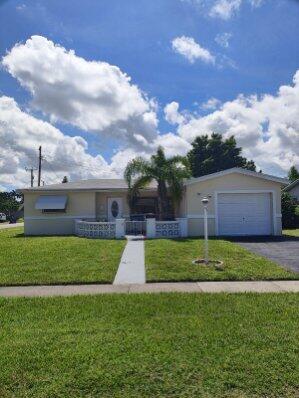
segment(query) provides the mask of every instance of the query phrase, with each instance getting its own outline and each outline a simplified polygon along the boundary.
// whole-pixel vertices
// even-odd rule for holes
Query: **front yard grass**
[[[299,294],[166,294],[112,295],[33,299],[0,299],[1,338],[0,351],[0,396],[4,398],[33,397],[104,397],[133,398],[137,397],[256,398],[292,398],[298,396],[299,386],[299,323],[298,318]]]
[[[74,236],[42,237],[24,237],[23,232],[23,228],[15,228],[0,231],[0,285],[48,284],[69,283],[87,283],[91,282],[108,283],[112,282],[116,273],[119,263],[121,255],[125,245],[125,241],[87,239],[79,238]]]
[[[283,234],[284,236],[299,237],[299,229],[297,228],[298,229],[293,229],[283,230]]]
[[[204,250],[204,240],[201,238],[190,238],[186,239],[166,239],[148,240],[145,244],[145,257],[147,282],[161,281],[190,281],[221,280],[258,280],[299,279],[299,275],[290,271],[284,269],[273,262],[250,252],[236,244],[225,240],[215,239],[210,239],[209,244],[210,258],[224,261],[224,270],[217,270],[213,267],[192,264],[192,260],[203,256]]]

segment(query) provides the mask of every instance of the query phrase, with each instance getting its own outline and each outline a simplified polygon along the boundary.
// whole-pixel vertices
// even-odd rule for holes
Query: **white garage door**
[[[272,232],[270,197],[270,193],[225,193],[221,194],[218,194],[218,231],[219,235],[270,235]]]

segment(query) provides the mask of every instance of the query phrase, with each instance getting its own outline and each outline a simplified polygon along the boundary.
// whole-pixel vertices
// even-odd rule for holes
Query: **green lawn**
[[[150,240],[146,241],[146,267],[147,281],[181,281],[204,280],[261,280],[284,279],[298,279],[299,275],[286,270],[271,261],[250,252],[238,245],[229,241],[213,239],[209,240],[210,258],[224,261],[224,270],[220,271],[208,266],[192,264],[192,260],[203,256],[203,239],[189,239],[179,239],[175,240],[171,239]]]
[[[283,230],[283,235],[288,236],[299,237],[299,229],[291,229],[287,230]]]
[[[69,283],[82,282],[91,282],[112,283],[117,270],[122,252],[126,241],[86,239],[71,236],[67,237],[24,237],[23,232],[23,228],[14,228],[7,230],[0,230],[0,285],[31,284]]]
[[[112,295],[39,299],[0,299],[1,338],[0,351],[0,398],[17,397],[105,397],[136,397],[257,398],[288,398],[298,396],[299,388],[299,364],[298,359],[299,341],[299,294],[154,294],[142,295]]]

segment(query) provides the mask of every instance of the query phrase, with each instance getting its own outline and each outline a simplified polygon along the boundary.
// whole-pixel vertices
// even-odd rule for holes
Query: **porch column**
[[[180,232],[180,236],[183,237],[187,237],[188,235],[188,219],[186,218],[177,218],[175,219],[179,222]]]
[[[146,237],[149,238],[155,238],[156,236],[156,219],[154,218],[147,218],[146,221]]]
[[[116,219],[116,228],[115,237],[118,239],[123,238],[125,235],[125,219]]]

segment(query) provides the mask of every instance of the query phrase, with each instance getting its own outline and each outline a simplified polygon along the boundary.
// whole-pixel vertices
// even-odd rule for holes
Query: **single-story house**
[[[173,221],[155,221],[155,215],[157,211],[157,196],[156,187],[154,183],[142,191],[137,204],[138,214],[151,214],[151,218],[141,222],[146,223],[145,233],[148,237],[175,236],[201,236],[204,232],[204,208],[201,201],[203,197],[209,197],[208,212],[208,223],[209,235],[221,236],[246,235],[278,235],[282,234],[281,217],[281,191],[289,182],[285,179],[261,173],[257,173],[240,168],[233,168],[197,178],[192,178],[185,181],[183,199],[175,214],[177,218]],[[20,190],[24,195],[24,218],[26,235],[43,235],[76,234],[80,236],[97,237],[120,237],[126,233],[126,225],[130,226],[130,212],[127,202],[128,187],[123,179],[93,179],[24,189]]]
[[[297,179],[290,184],[284,188],[284,191],[289,193],[297,202],[299,205],[299,179]]]

